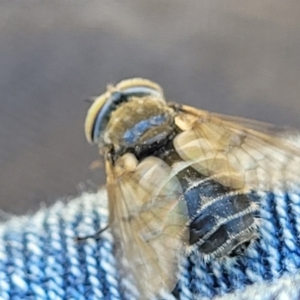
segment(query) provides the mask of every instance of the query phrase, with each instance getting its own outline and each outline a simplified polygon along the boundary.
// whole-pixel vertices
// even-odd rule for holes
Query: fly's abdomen
[[[181,184],[190,222],[189,223],[189,245],[197,245],[199,251],[205,255],[216,257],[234,256],[241,253],[256,235],[256,217],[258,207],[254,200],[252,195],[241,192],[225,186],[208,177],[201,174],[192,167],[187,167],[176,174]],[[183,162],[177,153],[173,145],[172,141],[169,141],[158,156],[171,166],[179,162]]]
[[[189,230],[190,234],[189,241],[190,245],[197,244],[200,251],[204,254],[216,257],[221,257],[231,255],[233,256],[244,248],[244,246],[252,240],[255,235],[255,215],[256,207],[249,195],[240,193],[230,189],[208,178],[200,178],[195,181],[190,181],[189,185],[185,185],[184,195],[186,200],[191,221],[189,225]]]

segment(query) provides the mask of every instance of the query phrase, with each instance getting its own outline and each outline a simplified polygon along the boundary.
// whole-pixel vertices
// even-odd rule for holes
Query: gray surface
[[[87,188],[104,182],[103,172],[88,170],[89,163],[98,158],[97,149],[86,144],[83,132],[83,124],[88,104],[81,100],[102,93],[107,83],[114,83],[124,78],[136,76],[147,77],[157,81],[165,88],[166,94],[171,99],[214,111],[245,116],[279,124],[288,124],[300,128],[300,83],[300,1],[196,1],[125,1],[96,1],[51,1],[42,4],[37,1],[1,1],[0,9],[0,210],[20,214],[37,210],[42,202],[48,205],[61,196],[78,195],[82,184]]]

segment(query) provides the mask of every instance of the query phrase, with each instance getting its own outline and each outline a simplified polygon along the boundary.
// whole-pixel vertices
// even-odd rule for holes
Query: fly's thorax
[[[147,96],[145,97],[133,97],[127,102],[121,103],[112,113],[105,129],[103,132],[102,141],[104,147],[109,147],[115,155],[119,156],[127,152],[132,152],[138,157],[146,155],[146,153],[155,151],[158,148],[173,135],[174,129],[174,110],[171,108],[159,98],[151,96]]]

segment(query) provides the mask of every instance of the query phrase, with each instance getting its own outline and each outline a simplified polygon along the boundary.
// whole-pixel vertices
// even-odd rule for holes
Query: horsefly
[[[86,117],[85,130],[87,140],[98,145],[105,162],[109,203],[109,225],[117,242],[117,254],[124,269],[132,274],[142,299],[148,299],[157,295],[161,290],[172,291],[176,285],[178,268],[178,259],[192,247],[207,259],[220,259],[243,254],[249,245],[257,236],[259,201],[254,201],[251,196],[253,192],[292,189],[299,180],[300,172],[300,149],[292,140],[288,131],[277,131],[274,126],[256,121],[213,113],[185,105],[167,102],[160,86],[146,79],[134,78],[109,87],[107,91],[93,102]]]

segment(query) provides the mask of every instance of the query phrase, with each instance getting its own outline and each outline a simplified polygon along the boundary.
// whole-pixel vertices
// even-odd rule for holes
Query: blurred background
[[[103,169],[91,169],[91,163],[99,158],[97,147],[89,146],[85,140],[83,129],[85,114],[90,105],[82,100],[101,94],[108,83],[115,83],[124,78],[139,76],[155,80],[163,86],[169,99],[222,113],[254,118],[279,125],[289,125],[300,128],[300,17],[300,2],[295,0],[209,1],[154,0],[150,1],[131,0],[127,1],[98,0],[84,1],[27,1],[0,1],[0,209],[8,213],[21,214],[36,211],[42,206],[48,206],[59,199],[67,200],[85,190],[96,190],[98,185],[104,184],[105,180]]]

